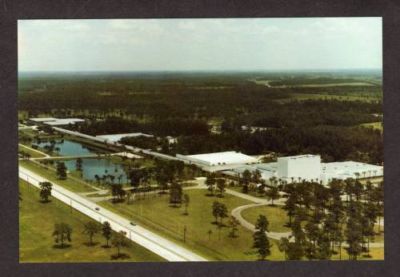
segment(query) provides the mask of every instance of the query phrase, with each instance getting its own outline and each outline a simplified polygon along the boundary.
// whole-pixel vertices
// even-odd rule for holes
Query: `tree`
[[[217,186],[219,194],[219,197],[223,197],[223,193],[225,190],[226,183],[224,178],[221,178],[217,179]]]
[[[288,238],[284,237],[285,238],[281,238],[279,242],[278,247],[280,251],[285,253],[285,259],[288,260],[301,260],[304,255],[304,253],[302,245],[298,242],[290,242]]]
[[[89,245],[93,245],[93,236],[100,232],[101,228],[101,226],[97,223],[93,221],[90,221],[84,224],[84,228],[83,233],[88,235],[89,239]]]
[[[208,235],[208,240],[212,239],[211,238],[212,232],[211,228],[210,231],[209,229],[207,233]]]
[[[214,195],[214,192],[215,188],[214,187],[216,182],[215,173],[209,173],[206,178],[205,184],[206,184],[211,195]]]
[[[212,207],[212,215],[213,215],[215,219],[215,223],[218,223],[219,211],[219,209],[220,203],[216,201],[214,201]]]
[[[252,181],[257,184],[260,182],[262,175],[261,177],[261,173],[257,168],[254,172],[253,170],[252,177]]]
[[[311,260],[316,258],[317,246],[317,240],[320,234],[320,230],[317,223],[313,221],[309,221],[305,226],[305,234],[308,240],[306,244],[305,250],[305,254],[308,259]]]
[[[349,259],[356,260],[359,255],[360,255],[362,251],[363,237],[361,217],[362,217],[361,212],[361,203],[357,201],[350,200],[348,211],[347,227],[345,231],[346,241],[348,246],[345,248],[349,256]]]
[[[111,187],[111,192],[113,199],[111,200],[115,203],[118,202],[122,202],[124,197],[125,197],[126,193],[127,192],[123,189],[121,184],[112,184]]]
[[[269,223],[266,217],[262,215],[261,214],[258,218],[255,226],[256,230],[253,235],[254,242],[253,243],[253,248],[256,248],[259,256],[260,260],[265,260],[265,258],[271,254],[270,250],[271,246],[268,238],[266,234],[266,231],[268,231],[268,227]]]
[[[106,247],[109,247],[109,241],[111,238],[112,234],[112,230],[109,222],[108,221],[104,221],[106,222],[103,222],[102,227],[102,234],[103,236],[106,240]]]
[[[242,174],[241,181],[243,183],[242,192],[247,194],[248,193],[248,189],[250,182],[252,178],[251,172],[250,171],[246,169]]]
[[[143,177],[143,174],[141,170],[139,169],[131,169],[129,173],[129,177],[131,186],[133,187],[135,192],[137,192],[136,191],[140,185],[141,181]]]
[[[271,200],[271,205],[274,206],[274,200],[278,199],[279,197],[279,192],[278,187],[274,186],[273,186],[271,187],[270,187],[268,191],[266,193],[267,198],[270,200]]]
[[[238,230],[238,225],[241,223],[233,216],[231,216],[229,221],[229,225],[231,228],[231,232],[230,230],[229,237],[235,238],[236,237],[237,237],[236,233]]]
[[[55,243],[58,244],[60,244],[59,248],[64,248],[65,246],[64,242],[66,241],[71,242],[72,240],[71,236],[72,234],[72,227],[69,225],[65,223],[56,223],[54,227],[54,231],[53,231],[52,235],[55,239]]]
[[[115,256],[116,260],[117,259],[121,257],[121,248],[125,247],[129,247],[133,244],[131,242],[127,237],[126,239],[126,232],[122,231],[119,232],[114,234],[112,238],[111,243],[116,249],[117,247],[117,253]]]
[[[52,188],[52,184],[51,183],[46,181],[47,182],[41,182],[39,183],[40,189],[40,195],[41,201],[45,203],[49,202],[49,198],[51,195]]]
[[[285,209],[289,219],[288,226],[290,227],[292,223],[292,219],[295,214],[296,209],[297,205],[297,195],[295,191],[294,191],[290,193],[283,207],[284,211]]]
[[[82,158],[77,158],[75,165],[76,171],[82,172],[82,167],[83,163]]]
[[[57,174],[58,179],[63,180],[65,180],[67,177],[67,169],[64,162],[57,162],[56,174]]]
[[[217,201],[214,201],[212,207],[212,213],[215,219],[215,223],[222,226],[223,224],[222,222],[223,218],[227,217],[228,212],[227,209],[226,205]],[[221,220],[219,221],[218,222],[218,217]]]
[[[182,202],[182,189],[181,185],[175,182],[171,184],[170,191],[170,198],[169,202],[174,206],[175,206],[178,204],[180,205]]]
[[[183,202],[185,206],[185,210],[184,214],[187,215],[188,215],[188,206],[190,202],[190,198],[188,194],[185,193],[183,196]]]

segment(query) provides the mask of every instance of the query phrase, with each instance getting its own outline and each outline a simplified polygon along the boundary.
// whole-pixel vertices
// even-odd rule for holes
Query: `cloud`
[[[102,20],[18,20],[19,65],[22,70],[157,70],[167,69],[171,70],[208,69],[287,69],[380,67],[382,63],[382,38],[380,18],[258,18],[254,19],[124,19]]]

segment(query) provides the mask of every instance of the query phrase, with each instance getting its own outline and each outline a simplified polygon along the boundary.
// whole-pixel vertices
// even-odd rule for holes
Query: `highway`
[[[138,225],[132,226],[128,220],[102,207],[99,207],[94,203],[60,186],[53,182],[50,182],[53,184],[52,193],[52,197],[54,197],[93,219],[101,223],[105,221],[109,222],[113,230],[126,232],[126,236],[133,241],[169,261],[206,261],[206,259],[177,244],[162,237]],[[40,182],[48,181],[48,180],[37,174],[19,165],[19,177],[36,187],[39,187]],[[97,212],[96,208],[100,208]]]

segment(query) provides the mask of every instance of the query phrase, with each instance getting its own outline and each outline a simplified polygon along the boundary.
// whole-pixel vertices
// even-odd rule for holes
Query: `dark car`
[[[95,210],[98,211],[101,209],[98,207],[96,207]]]
[[[130,225],[135,226],[136,226],[136,224],[132,222],[130,222]]]

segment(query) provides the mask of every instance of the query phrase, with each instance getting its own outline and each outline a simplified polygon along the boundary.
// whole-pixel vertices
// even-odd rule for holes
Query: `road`
[[[94,209],[99,206],[89,200],[60,186],[53,182],[52,181],[53,187],[52,192],[52,196],[93,219],[101,223],[105,221],[109,222],[113,230],[126,232],[126,236],[133,241],[155,253],[161,257],[169,261],[206,261],[206,259],[181,246],[162,237],[140,226],[136,225],[134,226],[130,225],[130,221],[102,207],[98,211]],[[19,165],[19,177],[24,180],[33,185],[39,188],[39,183],[47,180],[39,175]]]

